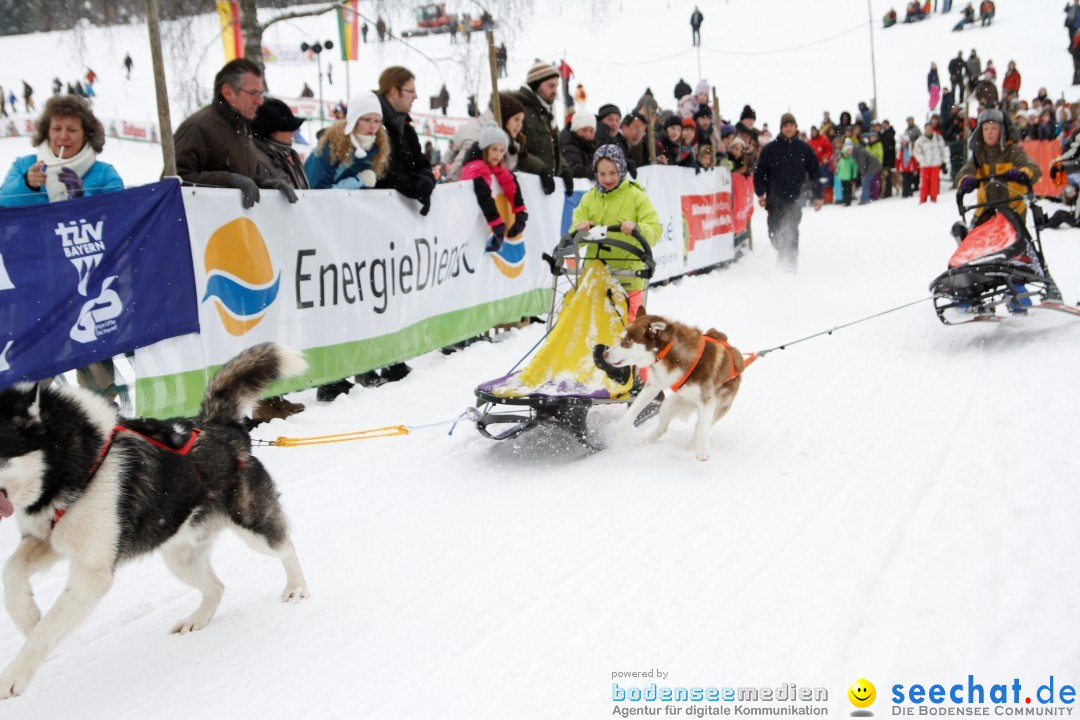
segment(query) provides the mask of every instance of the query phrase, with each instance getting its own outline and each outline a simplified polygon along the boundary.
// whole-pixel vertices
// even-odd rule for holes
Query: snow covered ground
[[[1080,580],[1074,574],[1080,504],[1076,491],[1079,321],[1050,313],[983,326],[943,327],[925,303],[771,354],[748,369],[733,411],[712,431],[713,460],[699,464],[686,448],[691,428],[678,423],[659,444],[586,454],[551,432],[500,444],[483,439],[468,424],[421,429],[406,437],[258,452],[279,483],[313,598],[296,606],[280,605],[281,567],[227,535],[213,555],[228,592],[207,629],[181,638],[166,632],[198,602],[154,557],[124,567],[100,608],[46,662],[26,695],[0,705],[0,717],[166,720],[196,716],[240,718],[610,718],[613,672],[661,669],[669,686],[774,687],[786,683],[828,688],[830,716],[847,716],[846,688],[861,676],[877,684],[881,716],[894,683],[1021,682],[1031,690],[1054,674],[1058,684],[1080,682]],[[720,328],[743,352],[771,347],[922,297],[952,251],[953,197],[947,193],[936,206],[898,199],[804,215],[799,274],[779,274],[760,212],[753,220],[757,249],[732,268],[654,290],[649,309],[687,322]],[[318,404],[312,390],[295,395],[309,410],[259,428],[255,437],[303,436],[396,424],[418,426],[455,418],[472,400],[472,387],[504,372],[541,337],[535,325],[449,356],[434,353],[412,361],[414,373],[402,382]],[[1060,3],[1001,3],[996,28],[963,33],[964,48],[1010,32],[1021,69],[1060,66]],[[724,13],[791,13],[794,21],[764,35],[778,45],[797,45],[822,27],[795,24],[803,5],[779,1],[705,4],[707,46]],[[625,2],[626,13],[593,28],[566,23],[561,32],[620,40],[619,27],[684,22],[690,4]],[[1050,267],[1070,303],[1080,298],[1080,240],[1070,229],[1045,236]],[[155,177],[146,147],[110,142],[106,149],[127,177]],[[814,117],[844,80],[816,73],[794,82]],[[782,77],[764,73],[749,98],[774,116],[787,107]],[[910,64],[921,88],[925,45],[898,41],[878,70]],[[858,2],[834,3],[821,25],[841,30],[861,18]],[[66,568],[59,567],[37,580],[37,600],[46,607],[62,592]],[[636,99],[643,79],[597,75],[590,85],[620,87],[620,97]],[[22,638],[7,620],[0,621],[2,663],[16,652]],[[945,20],[886,32],[925,34],[943,43]],[[18,542],[13,522],[0,523],[0,556]],[[1033,22],[1010,13],[1040,7],[1042,38],[1032,39]],[[539,20],[520,42],[540,46],[550,27]],[[519,76],[536,52],[512,53],[511,76]],[[13,58],[24,38],[0,39],[0,57]],[[594,415],[598,433],[609,431],[618,408]],[[1055,93],[1066,84],[1064,70],[1044,81]],[[724,36],[751,45],[753,35],[730,28]]]

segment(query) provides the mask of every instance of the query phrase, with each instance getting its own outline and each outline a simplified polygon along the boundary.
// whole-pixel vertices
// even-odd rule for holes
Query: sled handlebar
[[[962,217],[969,211],[980,208],[1004,205],[1019,199],[1027,198],[1030,205],[1033,201],[1033,182],[1031,178],[1026,176],[1021,182],[1014,179],[1006,179],[1003,174],[996,174],[983,178],[977,178],[977,187],[992,181],[1011,182],[1019,182],[1025,186],[1026,192],[1019,194],[1011,194],[1006,198],[965,206],[963,200],[967,193],[961,187],[957,188],[956,200],[959,213]]]
[[[542,256],[551,266],[553,274],[560,274],[559,264],[563,258],[577,256],[579,246],[596,245],[598,258],[602,261],[606,259],[599,253],[605,248],[614,248],[626,251],[646,267],[642,270],[636,271],[635,275],[647,279],[652,277],[656,264],[649,244],[637,226],[630,235],[640,244],[636,245],[625,241],[609,237],[598,239],[591,239],[587,237],[588,230],[580,230],[564,235],[551,255],[546,253]],[[622,232],[620,224],[605,226],[608,232]]]

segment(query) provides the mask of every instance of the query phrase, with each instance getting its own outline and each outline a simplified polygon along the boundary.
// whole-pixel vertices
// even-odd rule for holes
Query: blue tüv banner
[[[38,206],[0,210],[0,389],[16,382],[42,379],[169,338],[199,331],[198,310],[187,223],[178,182],[169,180],[129,190]]]

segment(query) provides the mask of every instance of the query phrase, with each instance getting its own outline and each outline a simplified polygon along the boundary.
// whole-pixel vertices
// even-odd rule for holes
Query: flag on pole
[[[244,57],[244,42],[240,16],[239,2],[232,0],[219,0],[216,4],[221,24],[225,58],[226,62]]]
[[[359,0],[345,0],[347,1],[336,9],[338,18],[341,56],[342,61],[358,60],[359,28],[360,20],[357,5]]]

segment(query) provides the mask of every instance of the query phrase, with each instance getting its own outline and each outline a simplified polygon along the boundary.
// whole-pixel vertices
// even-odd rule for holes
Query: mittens
[[[69,167],[63,167],[58,174],[59,180],[65,185],[69,198],[80,197],[84,195],[85,189],[82,180],[77,173]]]

